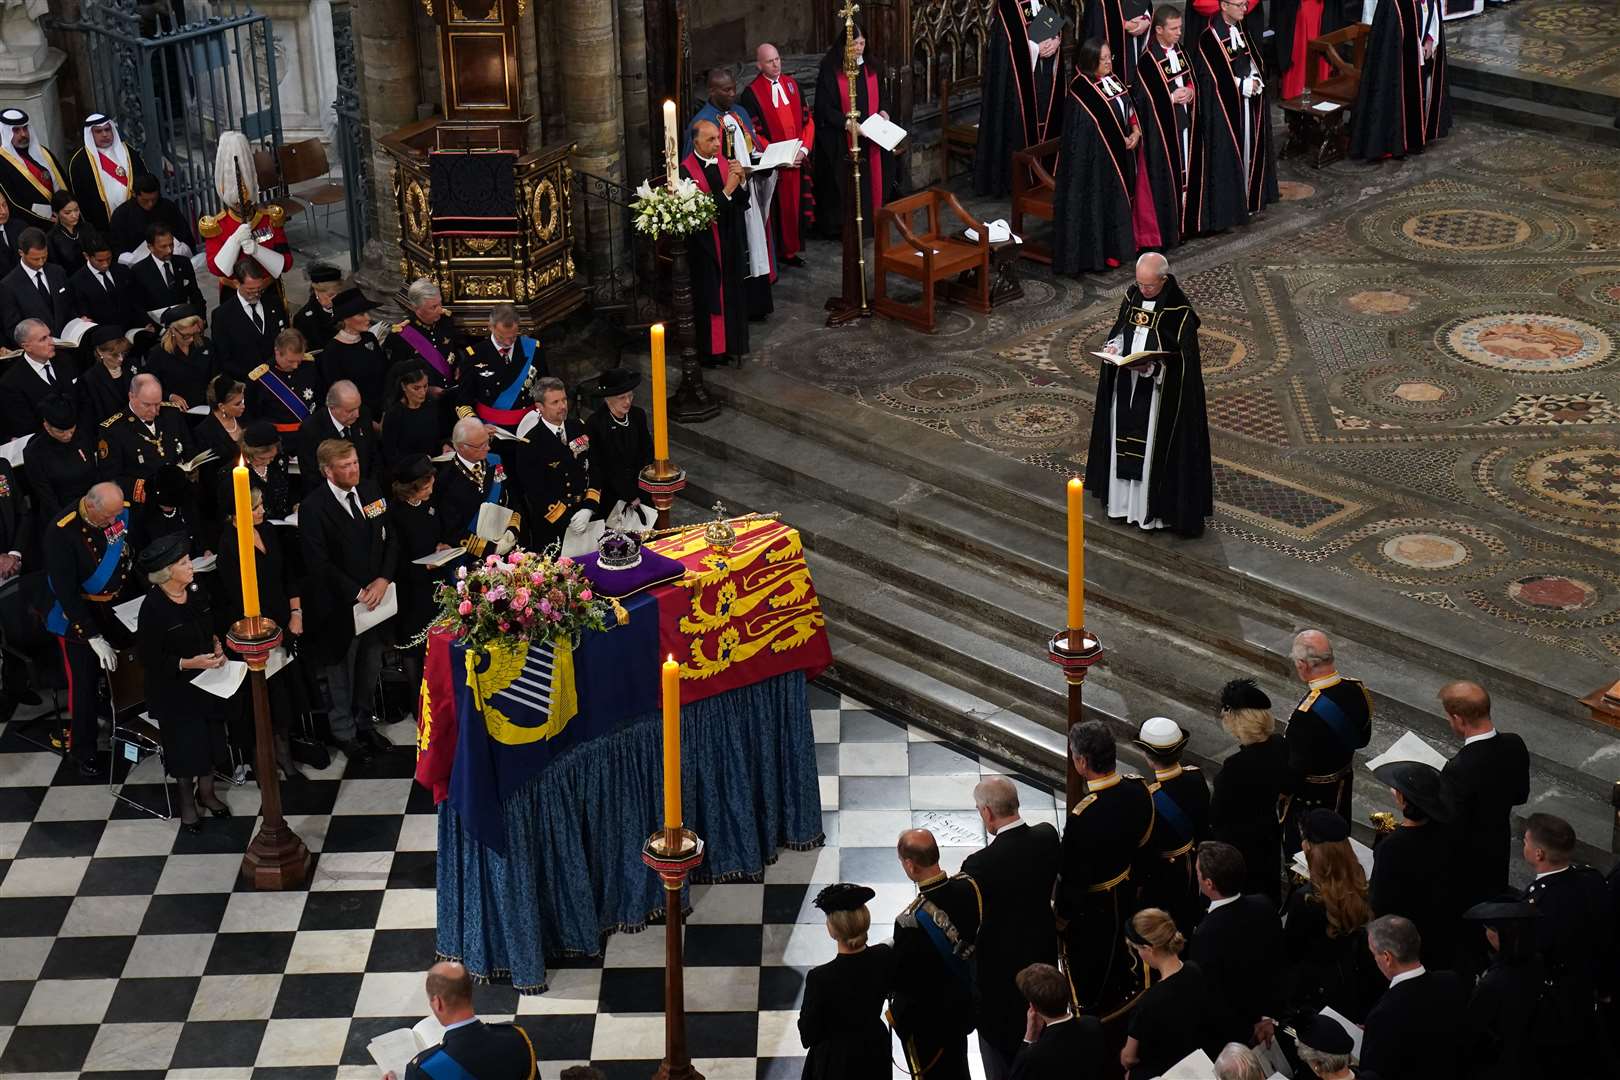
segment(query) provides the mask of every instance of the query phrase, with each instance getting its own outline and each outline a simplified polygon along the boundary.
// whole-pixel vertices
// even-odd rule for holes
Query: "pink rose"
[[[539,606],[542,614],[549,614],[552,610],[552,606],[549,601],[543,599]]]
[[[463,580],[467,577],[467,569],[464,565],[457,568],[457,578]]]
[[[471,613],[473,606],[470,600],[463,599],[460,603],[457,608],[459,615],[466,616]]]
[[[504,632],[510,630],[510,625],[507,621],[503,620],[499,623],[499,629]]]
[[[465,595],[466,585],[465,581],[458,581],[455,587],[458,594]]]
[[[524,556],[522,552],[514,550],[507,555],[507,560],[510,565],[516,565],[520,563]]]
[[[485,563],[487,567],[492,569],[499,565],[500,557],[495,554],[491,554],[486,557]]]
[[[549,615],[550,621],[555,622],[561,621],[562,613],[554,610]]]
[[[556,565],[563,568],[571,567],[575,564],[572,558],[566,556],[559,559]]]
[[[583,589],[580,594],[580,600],[584,602],[592,601],[593,595],[590,589]]]
[[[530,580],[531,584],[537,586],[543,584],[544,579],[541,573],[536,572],[531,575]]]
[[[521,606],[526,604],[530,597],[529,590],[520,586],[515,591],[513,595],[513,601],[515,606]]]

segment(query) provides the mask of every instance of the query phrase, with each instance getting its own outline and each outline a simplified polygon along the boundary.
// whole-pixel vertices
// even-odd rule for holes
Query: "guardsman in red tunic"
[[[219,215],[206,215],[199,219],[198,230],[205,243],[208,267],[219,278],[223,297],[240,259],[249,259],[257,263],[277,282],[293,261],[284,229],[285,214],[279,206],[260,206],[255,202],[256,176],[251,146],[240,132],[228,131],[221,136],[216,162],[215,186],[225,208]]]
[[[803,168],[813,147],[815,132],[813,116],[796,79],[782,72],[781,56],[775,46],[765,42],[756,50],[756,65],[760,73],[742,93],[740,103],[757,122],[772,143],[797,138],[802,144],[796,163],[780,172],[770,218],[780,261],[789,266],[802,266],[803,228],[813,215],[814,203],[810,173]]]

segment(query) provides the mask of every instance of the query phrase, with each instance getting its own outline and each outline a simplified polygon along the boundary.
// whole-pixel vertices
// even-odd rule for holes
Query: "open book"
[[[400,1080],[404,1078],[408,1064],[419,1052],[441,1044],[444,1029],[433,1016],[427,1016],[411,1028],[394,1029],[376,1037],[368,1043],[367,1049],[378,1068],[385,1074],[391,1072]]]
[[[1384,752],[1366,762],[1366,767],[1370,770],[1375,770],[1385,764],[1398,761],[1413,761],[1427,764],[1438,770],[1443,770],[1448,759],[1438,750],[1411,731],[1407,731]]]
[[[383,597],[375,609],[368,610],[363,603],[357,602],[353,605],[353,620],[356,635],[363,634],[368,630],[394,616],[398,610],[397,588],[395,583],[390,582],[387,586]]]
[[[481,538],[488,541],[500,540],[509,527],[514,511],[510,508],[498,504],[486,502],[480,505],[475,533]]]
[[[1142,362],[1155,361],[1168,357],[1172,354],[1162,351],[1145,351],[1122,355],[1099,351],[1095,351],[1090,354],[1118,367],[1126,367]]]
[[[860,124],[860,130],[863,135],[879,145],[885,150],[892,151],[908,135],[907,130],[875,113]]]
[[[1348,839],[1352,849],[1363,869],[1365,875],[1370,879],[1373,865],[1373,850],[1352,836]],[[1290,864],[1290,869],[1305,880],[1309,880],[1308,864],[1304,852],[1295,852]]]
[[[1197,1049],[1174,1065],[1162,1075],[1162,1080],[1215,1080],[1214,1063],[1202,1049]]]
[[[505,428],[492,424],[485,424],[492,438],[528,443],[529,440],[522,434],[513,432]],[[538,413],[531,413],[528,415],[537,417]]]
[[[796,161],[803,142],[798,139],[788,139],[771,143],[762,154],[753,167],[757,170],[763,171],[791,165]]]
[[[23,464],[25,448],[34,435],[30,434],[19,436],[7,442],[0,446],[0,455],[15,468]]]
[[[461,546],[444,549],[413,560],[413,564],[431,568],[437,568],[455,560],[466,553],[466,548]]]
[[[218,456],[211,450],[206,450],[189,460],[178,463],[179,468],[188,474],[193,472],[202,465],[215,460]]]
[[[64,346],[78,347],[87,333],[98,324],[92,320],[83,317],[73,319],[65,324],[60,334],[55,337],[55,343]],[[145,326],[128,329],[124,334],[125,339],[132,343],[139,334],[147,331]]]

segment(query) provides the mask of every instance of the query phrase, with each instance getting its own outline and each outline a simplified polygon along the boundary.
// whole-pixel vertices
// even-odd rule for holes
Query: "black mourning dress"
[[[393,621],[397,640],[403,644],[412,641],[433,619],[437,610],[433,597],[435,587],[439,582],[448,580],[455,567],[454,562],[435,569],[418,565],[411,561],[433,553],[441,541],[447,542],[442,521],[432,500],[414,506],[406,499],[394,498],[388,504],[389,516],[399,534],[401,555],[395,580],[398,596],[398,615]]]
[[[1206,1047],[1209,1037],[1207,1018],[1214,1009],[1213,989],[1196,963],[1186,962],[1177,973],[1154,983],[1140,997],[1130,1015],[1128,1034],[1138,1041],[1139,1063],[1129,1071],[1130,1080],[1157,1078],[1195,1050]]]
[[[383,416],[380,442],[382,461],[390,466],[414,454],[426,454],[431,457],[440,453],[444,440],[442,436],[444,412],[430,399],[416,409],[411,409],[402,404],[393,404]]]
[[[189,353],[156,348],[146,355],[145,370],[159,379],[166,400],[178,394],[186,403],[188,408],[206,404],[208,382],[218,372],[206,343],[200,340],[193,343]]]
[[[167,774],[178,777],[205,776],[214,770],[211,723],[223,717],[223,700],[190,685],[200,672],[178,669],[180,660],[213,652],[216,630],[208,594],[195,583],[188,587],[185,603],[174,603],[159,586],[152,586],[141,604],[135,650],[144,670],[146,700],[150,714],[159,724]]]
[[[844,31],[840,27],[834,43],[821,62],[814,92],[813,110],[816,132],[811,163],[817,202],[816,227],[823,237],[837,239],[841,234],[843,218],[843,193],[849,178],[849,144],[845,128],[848,100],[844,77]],[[862,215],[868,237],[876,222],[876,209],[887,201],[885,194],[896,189],[899,172],[894,153],[885,150],[865,137],[860,135]],[[867,57],[857,69],[856,100],[860,121],[880,111],[889,111],[882,67]]]
[[[802,1043],[807,1050],[802,1080],[890,1080],[893,1074],[889,1032],[883,1020],[884,1003],[892,982],[894,958],[891,946],[879,943],[853,954],[842,954],[808,972],[798,1024]]]
[[[328,387],[342,378],[355,383],[368,414],[373,417],[382,415],[384,384],[389,363],[388,355],[368,329],[360,333],[358,342],[348,343],[335,336],[322,350],[317,361],[322,383]]]
[[[643,496],[638,484],[641,470],[653,461],[653,444],[646,414],[641,408],[633,405],[623,422],[616,420],[604,403],[585,421],[585,430],[590,440],[591,485],[601,493],[601,498],[592,515],[596,517],[607,517],[621,500],[626,506]]]
[[[275,621],[283,632],[283,645],[295,653],[292,660],[267,681],[273,723],[278,730],[285,729],[290,720],[314,706],[308,690],[308,677],[296,657],[299,639],[290,632],[291,596],[303,594],[294,566],[289,563],[286,530],[264,523],[255,528],[265,550],[254,552],[261,613]],[[222,640],[233,622],[243,617],[240,559],[235,525],[225,525],[217,543],[218,560],[211,584],[215,595],[215,627]],[[239,715],[233,719],[233,740],[240,750],[249,751],[253,745],[253,721],[246,683],[238,693]]]

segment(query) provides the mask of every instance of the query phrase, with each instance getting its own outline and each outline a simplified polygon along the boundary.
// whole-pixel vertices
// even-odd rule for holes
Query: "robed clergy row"
[[[1442,4],[1441,0],[1378,0],[1367,45],[1364,71],[1351,121],[1350,156],[1371,161],[1422,152],[1428,144],[1448,134],[1452,122]]]
[[[978,139],[975,148],[973,188],[978,195],[1006,195],[1011,188],[1012,155],[1056,135],[1061,124],[1065,81],[1060,22],[1039,20],[1048,5],[1039,0],[996,0],[991,16],[989,45],[985,55]]]

